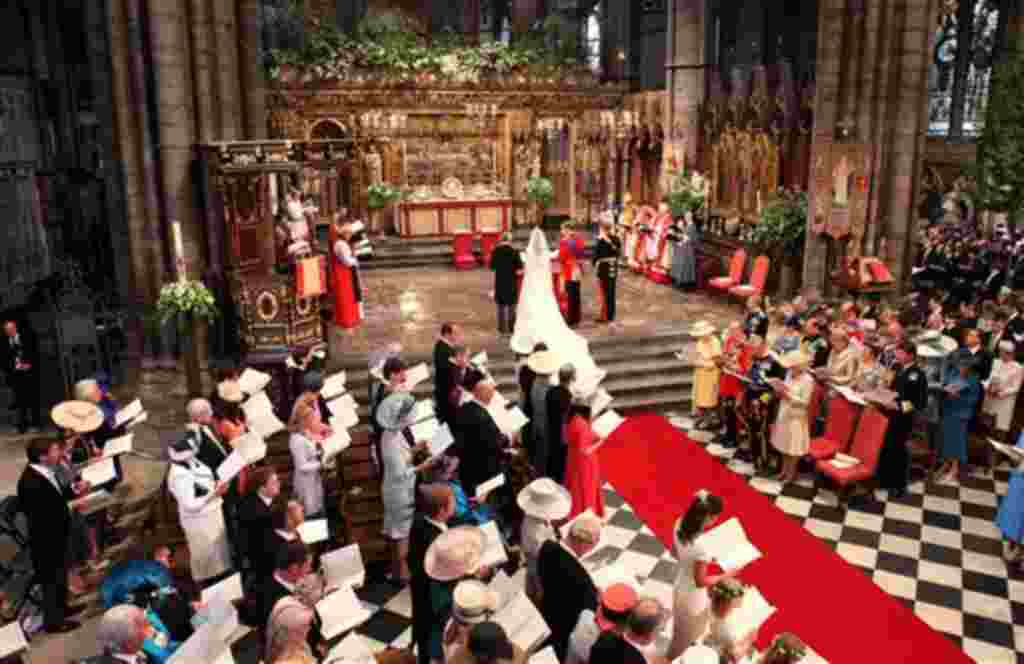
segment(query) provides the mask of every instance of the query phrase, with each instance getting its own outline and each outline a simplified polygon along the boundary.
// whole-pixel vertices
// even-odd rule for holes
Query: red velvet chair
[[[708,285],[713,289],[727,292],[733,287],[739,284],[742,278],[747,256],[744,249],[737,249],[733,254],[730,260],[729,267],[729,271],[727,275],[713,278],[708,281]]]
[[[466,232],[458,232],[453,235],[453,251],[454,267],[459,270],[463,270],[475,268],[477,264],[476,258],[473,254],[473,247],[474,237],[472,233]]]
[[[849,454],[859,460],[858,464],[844,468],[839,468],[833,465],[833,460],[820,460],[816,462],[816,468],[839,488],[839,499],[841,503],[845,501],[851,489],[857,484],[873,478],[876,474],[880,453],[883,446],[889,418],[874,407],[869,407],[864,409],[855,432]]]
[[[770,259],[766,256],[760,256],[755,259],[749,283],[737,285],[729,288],[729,293],[740,298],[745,299],[755,295],[759,295],[763,292],[770,264]]]
[[[816,429],[816,421],[821,408],[821,404],[825,396],[826,388],[822,383],[815,381],[814,386],[808,408],[808,423],[809,431],[813,433]]]
[[[829,400],[828,416],[826,422],[826,426],[823,436],[812,439],[810,443],[810,455],[815,461],[831,459],[837,452],[848,453],[853,434],[860,411],[860,407],[840,395],[836,395]]]

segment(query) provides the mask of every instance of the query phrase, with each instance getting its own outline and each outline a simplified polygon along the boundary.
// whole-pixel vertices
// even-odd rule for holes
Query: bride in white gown
[[[524,277],[517,307],[514,331],[511,341],[511,349],[520,355],[529,355],[537,343],[544,343],[558,359],[560,364],[572,364],[576,370],[578,384],[583,383],[596,387],[606,373],[597,367],[589,351],[587,341],[566,325],[555,296],[552,280],[551,260],[558,257],[558,252],[550,250],[545,235],[538,227],[531,232],[529,244],[523,256],[524,268]]]

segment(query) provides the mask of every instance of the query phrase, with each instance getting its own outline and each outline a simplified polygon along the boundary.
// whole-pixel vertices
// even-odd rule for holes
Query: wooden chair
[[[860,411],[859,407],[840,395],[836,395],[830,399],[826,426],[823,436],[812,439],[810,443],[810,456],[816,461],[831,459],[837,452],[847,453],[849,448]]]
[[[732,295],[745,299],[755,295],[759,295],[763,292],[770,264],[770,259],[766,256],[760,256],[755,259],[749,283],[732,286],[728,291]]]
[[[731,257],[729,265],[729,271],[727,275],[713,278],[708,281],[708,285],[713,289],[727,292],[735,286],[739,285],[742,278],[747,256],[745,250],[741,248],[736,250]]]
[[[855,432],[849,454],[860,462],[850,467],[840,468],[833,465],[833,460],[820,460],[816,462],[816,468],[837,486],[840,504],[844,504],[854,486],[875,477],[881,450],[883,446],[889,418],[874,407],[869,407],[864,409]]]

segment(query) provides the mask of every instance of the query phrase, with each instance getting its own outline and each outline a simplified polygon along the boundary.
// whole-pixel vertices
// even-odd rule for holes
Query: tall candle
[[[185,255],[181,225],[179,221],[171,221],[171,235],[173,256],[172,257],[178,273],[178,281],[186,281],[185,266]]]

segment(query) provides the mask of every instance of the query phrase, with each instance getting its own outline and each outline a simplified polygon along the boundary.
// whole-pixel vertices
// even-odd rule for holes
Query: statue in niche
[[[848,206],[849,200],[850,179],[852,175],[850,164],[847,158],[844,155],[833,170],[833,205],[844,208]]]
[[[301,259],[311,256],[314,250],[314,239],[312,231],[315,225],[315,217],[317,210],[311,200],[303,201],[302,191],[296,187],[290,187],[287,193],[281,216],[274,232],[282,251],[278,255],[285,255],[287,259],[287,265],[279,265],[280,268],[286,269]]]
[[[383,181],[383,160],[381,156],[375,149],[371,149],[371,152],[367,153],[364,158],[364,163],[366,168],[368,180],[368,184],[381,184]]]

